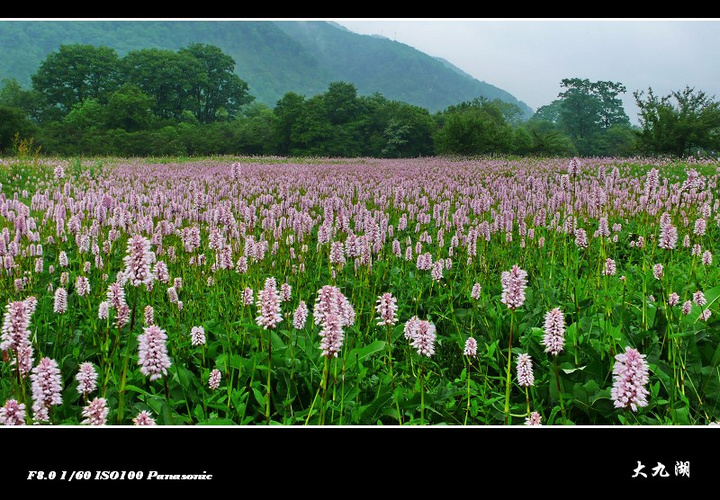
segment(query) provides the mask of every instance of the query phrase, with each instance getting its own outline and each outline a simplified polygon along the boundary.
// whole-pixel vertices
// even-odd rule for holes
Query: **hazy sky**
[[[382,19],[344,18],[330,19],[359,34],[376,34],[407,44],[429,55],[442,57],[472,76],[507,91],[534,109],[554,101],[561,90],[560,83],[563,78],[581,78],[593,81],[610,81],[622,83],[628,91],[622,96],[627,114],[633,123],[637,123],[637,112],[633,92],[651,87],[656,96],[664,96],[688,86],[720,99],[720,18],[642,19],[484,19],[459,18],[425,19]]]

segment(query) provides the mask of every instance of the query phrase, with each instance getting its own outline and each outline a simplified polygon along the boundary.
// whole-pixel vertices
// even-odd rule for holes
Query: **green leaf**
[[[231,419],[223,418],[209,418],[198,422],[198,425],[221,425],[225,426],[230,425],[236,425]]]
[[[587,365],[585,365],[578,367],[573,367],[570,363],[566,362],[560,365],[560,369],[565,373],[568,374],[572,373],[576,371],[581,371],[585,369]]]
[[[353,349],[347,356],[346,372],[353,369],[357,362],[362,361],[373,354],[383,351],[386,347],[386,341],[376,340],[370,344],[362,347]]]
[[[194,415],[196,419],[199,422],[205,418],[204,412],[202,406],[203,405],[197,404],[194,409]]]
[[[264,407],[266,403],[266,393],[257,388],[253,388],[253,394],[257,402],[260,406]]]
[[[137,392],[149,397],[153,397],[153,395],[146,391],[134,385],[126,384],[125,389],[130,391]]]

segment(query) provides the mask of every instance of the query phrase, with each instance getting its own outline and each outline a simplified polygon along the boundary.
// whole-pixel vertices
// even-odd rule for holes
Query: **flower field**
[[[719,161],[640,158],[316,159],[220,157],[201,159],[4,159],[0,165],[0,302],[3,308],[0,371],[0,423],[7,425],[640,425],[713,425],[720,420],[720,274],[716,260],[720,232]]]

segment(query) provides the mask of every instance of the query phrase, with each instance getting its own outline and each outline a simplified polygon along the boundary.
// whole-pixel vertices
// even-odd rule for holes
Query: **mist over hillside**
[[[256,101],[272,107],[285,93],[292,92],[309,97],[323,93],[332,81],[352,82],[362,96],[378,93],[389,99],[416,105],[435,112],[459,103],[481,97],[491,100],[497,99],[518,105],[527,118],[533,110],[508,92],[476,79],[444,60],[430,56],[405,44],[384,37],[357,34],[335,23],[320,21],[131,21],[0,21],[0,44],[3,48],[3,56],[0,60],[0,80],[13,78],[26,87],[30,87],[31,77],[48,54],[64,44],[87,44],[113,48],[121,57],[133,50],[152,48],[176,50],[194,42],[216,45],[235,60],[237,74],[247,83]]]

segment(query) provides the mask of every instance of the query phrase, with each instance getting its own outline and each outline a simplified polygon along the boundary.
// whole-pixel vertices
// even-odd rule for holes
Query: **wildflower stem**
[[[527,415],[529,418],[530,414],[530,400],[529,395],[528,386],[525,386],[526,403],[527,407]]]
[[[559,402],[560,400],[561,411],[563,415],[563,419],[567,422],[567,417],[565,411],[563,399],[562,395],[562,391],[559,374],[559,370],[557,356],[554,356],[554,361],[555,375],[558,394]]]
[[[138,295],[137,287],[134,287],[133,300],[133,304],[131,314],[131,319],[130,328],[128,334],[128,338],[126,342],[126,350],[124,359],[123,370],[120,383],[117,417],[117,423],[121,425],[124,411],[125,393],[125,387],[129,362],[131,339],[135,318],[135,314],[137,303],[137,293]]]
[[[392,353],[391,340],[391,326],[386,324],[387,346],[388,346],[387,353],[387,359],[389,374],[391,380],[393,391],[393,398],[395,402],[397,414],[398,423],[402,426],[402,418],[399,406],[399,403],[396,392],[396,386],[394,377],[393,372]]]
[[[268,329],[268,360],[267,375],[266,398],[266,405],[265,412],[266,422],[268,426],[270,423],[270,414],[271,392],[271,384],[272,362],[272,330]]]
[[[512,349],[513,331],[515,312],[514,308],[511,313],[510,330],[509,334],[508,353],[508,358],[506,378],[506,386],[505,405],[504,409],[505,417],[505,424],[508,425],[509,423],[509,405],[511,382]]]
[[[467,396],[466,411],[465,416],[464,425],[467,425],[470,409],[471,404],[470,377],[470,373],[472,366],[472,362],[468,360],[467,372],[466,376],[467,380],[466,388],[467,386]]]
[[[425,407],[424,398],[425,393],[424,370],[424,363],[421,363],[419,374],[419,378],[421,389],[421,398],[420,413],[421,411],[420,417],[421,423],[425,423],[424,411]]]
[[[320,425],[325,425],[325,404],[329,379],[329,374],[330,376],[328,357],[324,356],[323,378],[321,382],[322,392],[321,404],[320,411]]]

